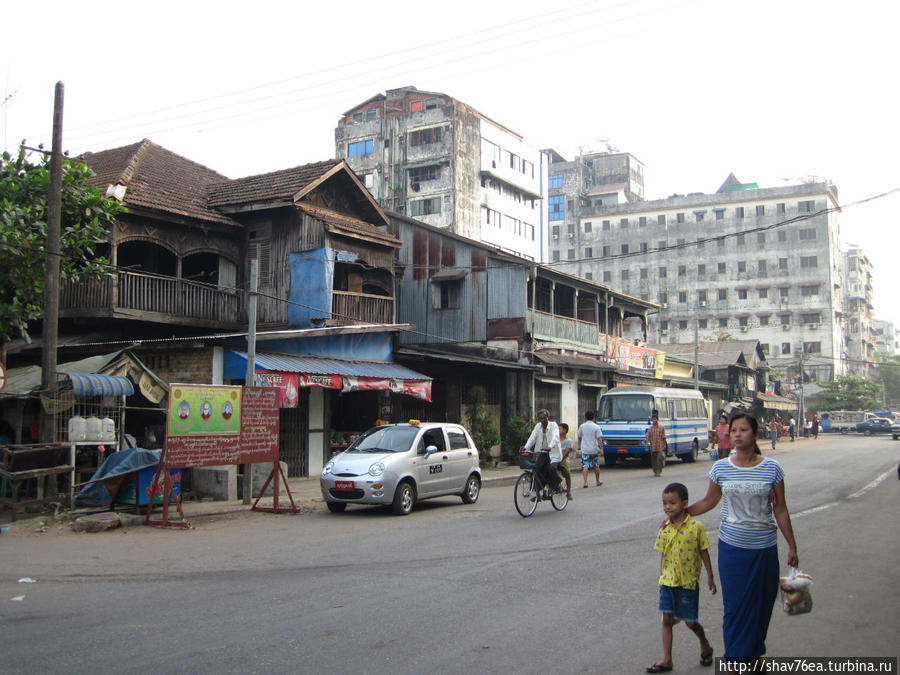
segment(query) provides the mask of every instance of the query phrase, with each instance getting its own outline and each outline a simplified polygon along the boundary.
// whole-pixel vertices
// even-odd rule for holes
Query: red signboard
[[[280,390],[272,387],[243,387],[241,403],[240,449],[240,463],[279,461],[279,406]]]
[[[0,362],[0,392],[5,388],[7,380],[7,372],[5,366]]]
[[[292,373],[276,371],[255,371],[255,385],[265,387],[277,387],[280,391],[279,402],[279,406],[283,408],[293,408],[297,407],[299,399],[299,375],[296,373]]]

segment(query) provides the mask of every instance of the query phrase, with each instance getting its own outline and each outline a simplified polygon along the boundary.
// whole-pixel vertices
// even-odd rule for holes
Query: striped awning
[[[127,396],[134,394],[134,389],[130,380],[126,377],[95,374],[66,373],[71,383],[75,397],[110,396]]]

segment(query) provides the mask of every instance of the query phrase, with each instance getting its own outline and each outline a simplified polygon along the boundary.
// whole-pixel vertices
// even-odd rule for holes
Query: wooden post
[[[255,386],[255,362],[256,340],[257,293],[258,275],[258,263],[257,259],[250,259],[250,283],[248,309],[248,334],[247,357],[245,380],[245,386]],[[248,505],[252,503],[252,463],[246,463],[244,473],[242,503]],[[276,458],[276,466],[278,463],[278,458]]]

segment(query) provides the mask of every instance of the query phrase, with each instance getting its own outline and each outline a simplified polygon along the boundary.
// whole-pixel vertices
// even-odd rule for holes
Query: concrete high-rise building
[[[529,145],[522,136],[467,105],[444,94],[405,87],[374,96],[344,113],[335,130],[336,156],[347,161],[382,207],[542,263],[547,259],[547,218],[546,213],[547,155]]]
[[[551,239],[551,259],[567,272],[605,283],[622,292],[661,304],[658,316],[651,317],[647,335],[660,344],[694,342],[696,332],[700,340],[759,339],[774,371],[784,370],[796,376],[801,362],[809,380],[828,380],[846,371],[843,341],[844,294],[836,190],[830,183],[810,183],[774,188],[759,188],[755,183],[741,184],[732,174],[715,194],[696,193],[657,200],[593,205],[581,213],[572,231]]]
[[[847,373],[869,378],[874,372],[876,348],[876,340],[874,312],[873,267],[863,250],[857,246],[851,246],[844,254],[844,287],[846,296],[844,321],[845,337],[845,351],[848,362]]]
[[[897,354],[900,347],[900,337],[898,337],[898,332],[895,328],[893,322],[885,321],[875,319],[875,331],[876,353],[879,354],[893,355]]]

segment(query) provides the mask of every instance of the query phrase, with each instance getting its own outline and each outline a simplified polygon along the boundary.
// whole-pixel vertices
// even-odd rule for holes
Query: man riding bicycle
[[[543,409],[537,412],[538,421],[525,445],[519,451],[533,451],[537,453],[535,471],[539,477],[554,490],[558,490],[561,480],[556,468],[562,460],[562,452],[560,447],[559,430],[557,423],[549,420],[550,411]]]

